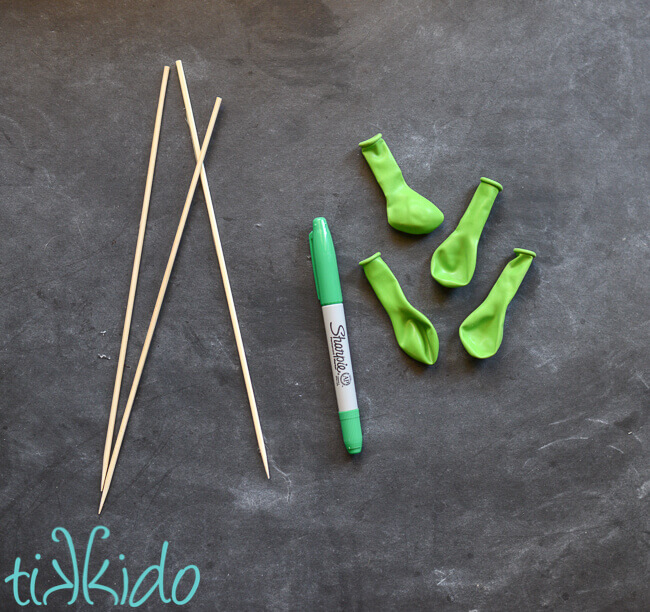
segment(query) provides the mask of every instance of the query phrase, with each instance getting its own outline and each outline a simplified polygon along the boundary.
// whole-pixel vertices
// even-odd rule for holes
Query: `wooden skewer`
[[[267,455],[248,366],[233,298],[218,228],[205,168],[202,167],[200,176],[212,232],[214,244],[222,277],[232,325],[251,411],[257,440],[267,478],[270,478]],[[176,64],[193,146],[197,161],[200,153],[199,141],[188,89],[181,61],[177,60]]]
[[[141,216],[127,304],[118,362],[104,450],[100,490],[103,490],[104,483],[109,463],[122,381],[133,310],[137,286],[150,200],[154,174],[166,92],[170,67],[165,65],[162,79],[151,149]]]
[[[136,371],[135,375],[109,465],[99,507],[98,514],[102,511],[103,506],[107,497],[133,404],[162,305],[181,239],[186,223],[192,201],[198,182],[203,163],[221,104],[221,98],[217,97],[189,189],[163,278]]]

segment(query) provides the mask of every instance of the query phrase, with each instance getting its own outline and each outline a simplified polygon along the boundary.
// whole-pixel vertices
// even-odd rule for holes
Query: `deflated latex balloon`
[[[459,331],[461,342],[470,355],[483,359],[493,356],[502,344],[505,315],[509,304],[515,295],[536,254],[532,251],[517,248],[513,250],[517,256],[508,263],[485,300],[476,310],[469,315],[461,325]]]
[[[405,181],[402,172],[390,151],[381,134],[359,144],[363,155],[370,167],[386,198],[388,224],[400,231],[412,234],[427,234],[440,225],[444,219],[444,215],[435,205],[408,186]]]
[[[469,205],[453,233],[437,248],[433,255],[431,263],[431,273],[434,279],[444,286],[449,287],[458,287],[467,285],[473,277],[476,265],[478,241],[497,195],[503,188],[498,182],[483,177]]]
[[[434,364],[438,358],[439,343],[436,331],[429,319],[411,305],[407,300],[397,280],[378,252],[372,256],[360,262],[367,278],[382,305],[389,315],[398,344],[407,355],[423,363],[430,365]]]

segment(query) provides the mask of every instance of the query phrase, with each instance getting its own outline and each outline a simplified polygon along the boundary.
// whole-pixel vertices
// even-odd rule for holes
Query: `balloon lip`
[[[503,187],[501,184],[494,180],[485,177],[481,177],[480,181],[491,185],[497,188],[500,193],[503,189]]]
[[[536,257],[536,253],[533,251],[521,248],[515,248],[514,251],[515,254],[519,254],[528,255],[534,258]]]
[[[361,148],[365,148],[371,146],[377,142],[378,140],[382,138],[382,135],[383,134],[379,133],[367,140],[360,142],[359,145]]]
[[[381,257],[381,252],[376,252],[376,253],[369,257],[359,262],[359,265],[364,266],[374,260],[380,257]]]

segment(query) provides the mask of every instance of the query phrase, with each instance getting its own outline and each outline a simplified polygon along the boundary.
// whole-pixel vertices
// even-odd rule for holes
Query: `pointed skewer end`
[[[270,475],[266,453],[267,452],[263,452],[262,454],[262,458],[263,464],[267,478],[268,479],[270,479]]]
[[[108,491],[109,490],[105,486],[105,488],[103,492],[98,511],[98,515],[101,514],[107,495]]]

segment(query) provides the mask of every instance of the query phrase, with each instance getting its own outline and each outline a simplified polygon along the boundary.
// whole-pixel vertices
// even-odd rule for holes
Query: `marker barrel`
[[[353,373],[343,303],[323,306],[322,310],[326,333],[329,354],[344,443],[349,454],[357,454],[361,452],[362,446],[362,434]]]

